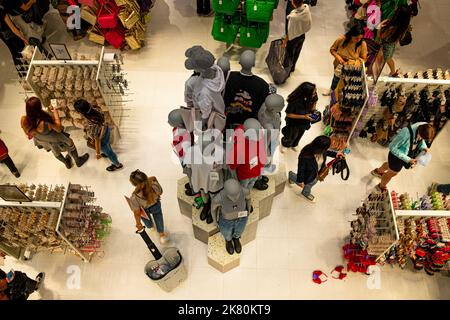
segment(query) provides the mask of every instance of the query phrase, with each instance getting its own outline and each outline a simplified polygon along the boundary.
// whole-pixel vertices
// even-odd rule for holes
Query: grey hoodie
[[[211,68],[215,70],[217,75],[212,79],[207,79],[200,76],[199,77],[195,77],[194,84],[190,83],[193,89],[192,92],[192,101],[195,108],[200,109],[202,115],[202,119],[208,119],[212,110],[224,115],[225,110],[225,105],[221,93],[225,87],[225,81],[223,72],[221,68],[215,64]]]

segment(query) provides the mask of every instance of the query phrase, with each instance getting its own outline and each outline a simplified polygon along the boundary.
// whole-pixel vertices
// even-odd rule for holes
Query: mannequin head
[[[185,53],[186,59],[185,64],[186,69],[190,70],[194,70],[195,72],[199,72],[203,77],[208,78],[214,78],[215,72],[211,68],[214,64],[215,58],[212,53],[206,50],[200,46],[195,46],[188,49]]]
[[[181,115],[181,110],[179,109],[175,109],[171,111],[168,116],[168,122],[171,127],[183,128],[184,127],[184,123],[183,119]]]
[[[237,179],[228,179],[224,184],[224,189],[223,189],[227,197],[234,202],[238,200],[240,194],[241,188],[241,186]]]
[[[218,59],[217,64],[222,70],[225,76],[226,75],[227,75],[231,68],[230,65],[230,61],[228,57],[223,56]]]
[[[241,54],[239,63],[242,67],[241,72],[248,75],[252,75],[251,69],[255,66],[256,58],[256,57],[255,53],[251,50],[246,50]]]
[[[284,99],[281,95],[277,94],[272,94],[268,96],[267,96],[265,100],[266,111],[274,114],[282,111],[284,107],[285,101],[284,103]]]
[[[245,133],[245,137],[249,139],[249,140],[256,141],[260,140],[262,137],[263,128],[261,124],[257,119],[251,118],[245,121],[243,125]]]

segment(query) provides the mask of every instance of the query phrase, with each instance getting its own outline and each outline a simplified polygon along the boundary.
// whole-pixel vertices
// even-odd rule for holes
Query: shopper
[[[366,61],[368,52],[367,45],[363,38],[365,31],[360,25],[353,25],[346,34],[339,37],[333,44],[330,49],[330,53],[334,56],[335,59],[333,64],[335,69],[330,91],[324,95],[330,95],[332,91],[336,89],[340,79],[340,74],[342,66],[346,64],[357,65],[361,65],[361,63]]]
[[[405,5],[400,5],[396,10],[392,18],[387,20],[385,20],[381,23],[380,34],[381,43],[383,51],[384,59],[388,65],[390,69],[390,76],[395,77],[398,75],[398,71],[395,67],[395,62],[393,58],[394,53],[396,48],[396,44],[403,38],[405,34],[410,28],[411,14],[411,10],[409,6]]]
[[[2,139],[0,139],[0,163],[2,163],[6,165],[14,176],[19,179],[20,175],[20,174],[13,161],[9,155],[7,146],[6,145]]]
[[[403,167],[408,169],[416,165],[417,161],[415,158],[421,151],[430,152],[425,141],[430,141],[434,138],[435,130],[433,126],[425,122],[419,122],[404,128],[400,130],[389,145],[388,161],[384,163],[381,167],[375,169],[370,173],[373,175],[381,178],[381,182],[376,186],[380,191],[384,192],[389,181],[400,172]]]
[[[29,139],[34,138],[34,143],[39,148],[43,148],[48,151],[52,151],[55,157],[66,165],[69,170],[72,166],[71,156],[79,168],[88,160],[89,156],[87,153],[80,157],[73,141],[68,134],[64,132],[59,116],[58,111],[54,108],[50,106],[49,109],[51,115],[43,110],[41,102],[38,97],[32,97],[26,100],[26,116],[21,117],[21,124],[22,128]],[[69,152],[65,158],[62,154],[62,152]]]
[[[309,129],[313,120],[309,115],[315,110],[318,99],[316,85],[309,82],[304,82],[297,87],[288,97],[287,100],[288,104],[286,110],[286,125],[281,131],[283,136],[281,140],[281,146],[280,151],[284,152],[285,148],[291,148],[295,151],[305,131]]]
[[[162,244],[167,242],[168,238],[164,231],[164,224],[163,215],[161,207],[160,197],[163,192],[162,188],[155,177],[148,177],[145,173],[135,169],[130,176],[130,181],[135,188],[130,199],[130,206],[134,214],[136,221],[136,227],[138,232],[142,230],[144,227],[142,223],[148,228],[153,228],[152,215],[156,225],[156,229],[160,236],[160,241]]]
[[[302,49],[305,38],[305,34],[311,29],[312,22],[312,18],[309,6],[306,4],[304,4],[304,0],[290,0],[294,8],[287,17],[288,21],[288,31],[286,34],[285,41],[287,41],[286,47],[285,66],[288,66],[288,64],[292,64],[291,73],[295,71],[295,67]]]
[[[34,292],[38,290],[46,274],[41,271],[34,280],[28,277],[25,273],[18,271],[11,270],[6,276],[7,287],[4,293],[9,300],[27,300],[29,296]],[[1,278],[1,274],[5,274],[0,268],[0,280]]]
[[[110,142],[111,132],[111,128],[106,122],[104,114],[97,108],[90,105],[90,103],[83,99],[79,99],[73,104],[76,111],[83,115],[86,120],[85,127],[85,131],[88,144],[94,147],[96,151],[96,158],[98,159],[102,158],[102,153],[113,163],[105,169],[110,172],[123,168],[111,146]]]
[[[304,189],[301,194],[309,201],[314,202],[315,198],[311,193],[311,189],[318,181],[318,173],[325,167],[327,156],[335,158],[344,158],[344,154],[340,152],[329,151],[331,144],[331,139],[328,137],[323,135],[317,137],[309,144],[304,147],[301,151],[298,158],[298,164],[297,173],[290,171],[289,174],[289,183],[291,184],[295,183]]]

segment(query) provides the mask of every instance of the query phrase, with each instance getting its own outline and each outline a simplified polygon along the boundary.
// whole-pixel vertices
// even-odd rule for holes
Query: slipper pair
[[[321,284],[327,281],[328,280],[328,276],[326,274],[319,270],[314,270],[312,279],[314,283]],[[331,272],[331,274],[332,278],[342,280],[346,278],[347,274],[343,272],[344,268],[344,266],[340,265],[334,268]]]

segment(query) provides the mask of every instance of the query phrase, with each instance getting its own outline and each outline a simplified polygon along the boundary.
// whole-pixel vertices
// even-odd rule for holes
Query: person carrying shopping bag
[[[326,167],[326,158],[329,157],[337,158],[341,159],[345,157],[342,152],[336,152],[328,150],[331,145],[331,141],[329,137],[323,135],[317,137],[309,144],[304,147],[301,151],[298,158],[298,163],[297,174],[289,170],[289,177],[288,182],[291,184],[296,184],[303,189],[301,194],[308,200],[315,203],[315,198],[311,193],[312,187],[319,181],[318,177],[319,173]]]

